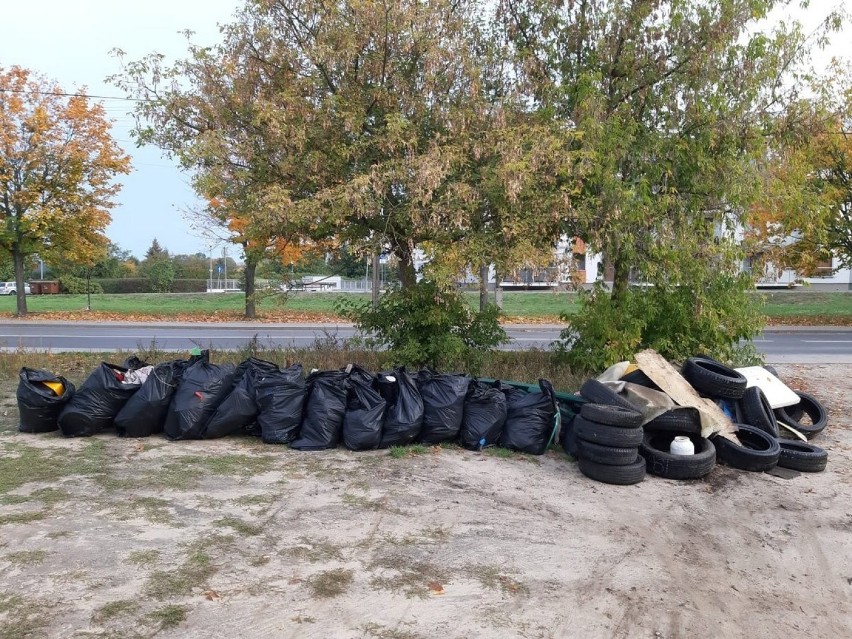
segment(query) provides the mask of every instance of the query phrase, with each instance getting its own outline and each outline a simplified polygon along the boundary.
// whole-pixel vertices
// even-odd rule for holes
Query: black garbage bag
[[[121,366],[128,370],[137,370],[148,366],[150,364],[140,359],[137,355],[132,355],[127,358],[122,362]]]
[[[63,377],[45,370],[22,367],[19,374],[19,384],[17,390],[17,401],[19,412],[19,428],[20,432],[35,433],[53,432],[59,428],[58,418],[65,405],[71,398],[75,391],[74,385]],[[62,390],[59,394],[47,386],[44,382],[62,385]]]
[[[201,360],[186,368],[172,400],[164,427],[164,431],[167,437],[174,440],[185,439],[199,439],[204,427],[212,414],[232,388],[235,369],[232,364],[214,365]]]
[[[433,444],[454,440],[458,437],[462,424],[465,399],[470,381],[468,377],[456,374],[441,374],[425,369],[418,372],[416,381],[424,406],[424,417],[423,426],[417,441]]]
[[[259,411],[256,400],[254,385],[256,377],[265,373],[273,373],[278,371],[279,367],[275,363],[250,357],[236,367],[232,390],[217,408],[206,425],[202,433],[202,438],[207,439],[224,437],[240,430],[245,429],[254,424]]]
[[[133,384],[122,381],[129,369],[104,362],[93,371],[64,407],[59,417],[58,422],[64,436],[69,437],[80,437],[91,436],[111,427],[116,416],[133,394],[140,388],[141,384]]]
[[[471,381],[464,403],[462,426],[460,432],[460,444],[466,448],[474,450],[480,450],[485,447],[498,444],[507,416],[507,402],[505,394],[499,388],[476,381]]]
[[[291,443],[291,447],[302,450],[321,450],[336,447],[340,440],[347,399],[348,384],[347,373],[343,371],[316,371],[307,377],[307,395],[299,438]]]
[[[119,412],[114,421],[117,433],[121,437],[147,437],[163,431],[170,404],[177,387],[175,379],[176,364],[172,361],[155,366],[145,381],[138,390],[127,402]]]
[[[392,373],[379,373],[377,378],[379,391],[387,406],[381,440],[379,447],[384,448],[408,445],[418,437],[421,431],[424,417],[424,409],[423,402],[413,377],[402,367],[394,369]]]
[[[347,401],[342,430],[342,438],[345,447],[352,451],[377,449],[382,439],[382,431],[387,403],[378,390],[378,383],[376,377],[359,367],[355,366],[349,370],[349,387]]]
[[[556,407],[554,392],[549,380],[539,379],[540,392],[522,393],[507,390],[507,417],[499,442],[501,446],[527,453],[539,455],[544,453],[554,430]]]
[[[287,368],[274,371],[267,371],[256,377],[254,381],[255,397],[258,408],[257,423],[260,429],[260,435],[266,444],[288,444],[297,438],[302,420],[306,391],[306,384],[300,363]]]

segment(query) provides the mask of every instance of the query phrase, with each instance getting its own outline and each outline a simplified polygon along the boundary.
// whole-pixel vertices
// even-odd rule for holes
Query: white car
[[[0,295],[15,295],[17,291],[17,287],[16,282],[12,281],[10,282],[0,282]],[[31,287],[25,283],[24,289],[26,294],[31,294]]]

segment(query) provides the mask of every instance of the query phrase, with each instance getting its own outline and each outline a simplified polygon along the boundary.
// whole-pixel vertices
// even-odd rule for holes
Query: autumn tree
[[[840,266],[852,267],[852,73],[838,64],[833,64],[827,78],[814,87],[809,97],[800,101],[785,117],[796,121],[797,127],[788,127],[789,133],[775,141],[771,154],[763,167],[764,195],[753,207],[750,225],[746,236],[755,266],[760,269],[789,267],[806,276],[815,274],[819,266],[837,256]]]
[[[110,135],[111,124],[101,104],[92,103],[83,95],[67,95],[56,83],[20,67],[0,68],[0,237],[0,250],[10,255],[13,261],[18,294],[17,312],[20,317],[28,313],[24,288],[25,258],[36,253],[46,260],[79,258],[80,262],[90,262],[101,253],[107,241],[103,233],[110,221],[110,210],[121,186],[113,180],[116,175],[130,172],[130,161]]]
[[[796,23],[781,23],[771,31],[760,30],[759,23],[773,9],[786,3],[769,0],[587,0],[583,2],[540,0],[500,0],[500,15],[511,40],[530,102],[577,134],[574,149],[588,167],[564,226],[566,233],[583,239],[592,251],[602,254],[612,269],[612,288],[597,287],[565,336],[575,364],[596,367],[630,356],[639,346],[653,344],[674,358],[699,347],[727,357],[738,340],[754,335],[760,324],[745,294],[752,282],[738,273],[742,252],[733,231],[747,222],[751,204],[761,196],[761,165],[768,156],[783,113],[795,101],[811,44]],[[631,277],[651,286],[645,292],[628,288]]]

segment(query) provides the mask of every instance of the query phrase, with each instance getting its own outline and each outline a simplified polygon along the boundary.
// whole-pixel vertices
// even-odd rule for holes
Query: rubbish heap
[[[746,471],[770,471],[776,466],[801,472],[820,472],[826,467],[827,451],[807,442],[824,430],[827,422],[826,410],[812,394],[787,389],[767,366],[754,384],[741,372],[703,355],[689,358],[678,371],[649,350],[635,356],[642,369],[624,363],[583,384],[578,395],[556,392],[544,378],[537,385],[482,379],[427,370],[411,373],[401,367],[375,374],[353,363],[340,370],[304,372],[300,363],[282,369],[275,363],[250,357],[238,365],[210,363],[208,350],[187,358],[150,365],[132,356],[120,365],[102,362],[77,390],[66,378],[40,369],[22,368],[17,392],[21,432],[42,433],[60,430],[65,437],[86,437],[113,429],[119,437],[145,437],[162,433],[170,440],[211,439],[239,434],[259,436],[263,442],[308,451],[344,447],[356,451],[402,446],[417,442],[433,445],[453,441],[472,451],[497,446],[541,456],[557,437],[565,452],[578,459],[580,471],[589,478],[610,484],[631,485],[642,481],[647,473],[670,479],[698,479],[711,472],[717,461]],[[783,387],[790,396],[774,408],[762,389],[767,381]]]

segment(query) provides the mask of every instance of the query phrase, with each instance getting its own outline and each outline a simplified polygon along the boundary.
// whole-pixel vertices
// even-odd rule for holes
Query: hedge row
[[[149,279],[145,278],[100,278],[91,280],[100,284],[105,294],[150,293],[155,292]],[[176,293],[184,293],[205,292],[207,287],[207,279],[176,279],[171,283],[170,291]]]

